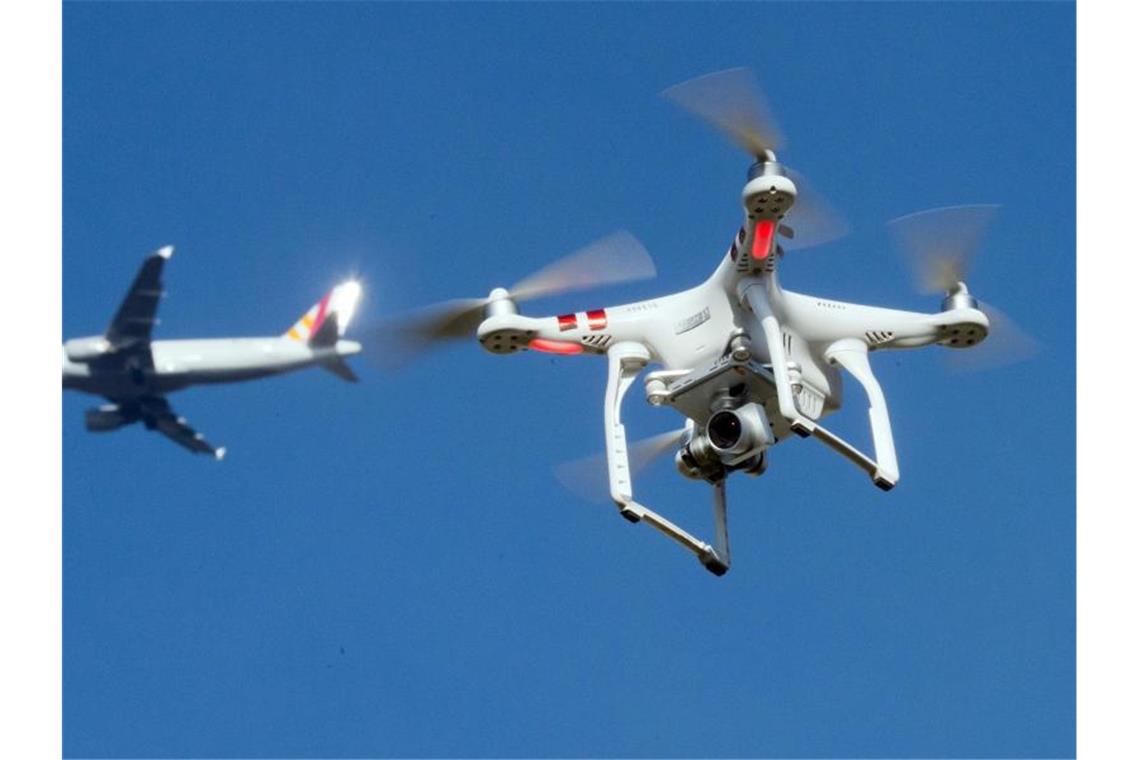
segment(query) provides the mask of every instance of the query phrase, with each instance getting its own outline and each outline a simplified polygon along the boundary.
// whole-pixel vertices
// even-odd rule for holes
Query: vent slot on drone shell
[[[613,340],[613,336],[608,334],[598,333],[594,333],[583,336],[580,340],[583,345],[599,350],[605,350]]]
[[[743,273],[773,273],[776,269],[776,255],[770,255],[758,261],[750,256],[739,256],[735,261],[735,266],[737,271]]]

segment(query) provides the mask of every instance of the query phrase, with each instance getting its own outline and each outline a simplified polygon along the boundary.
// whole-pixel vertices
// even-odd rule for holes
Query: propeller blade
[[[521,301],[597,286],[653,277],[656,273],[654,263],[643,245],[630,233],[623,230],[604,237],[550,264],[516,284],[509,293],[514,300]],[[390,317],[363,333],[362,340],[372,346],[367,353],[382,369],[398,367],[419,356],[450,341],[472,337],[480,324],[488,297],[451,300]]]
[[[784,139],[752,71],[746,68],[734,68],[701,76],[671,87],[662,93],[665,98],[705,120],[726,134],[752,156],[759,157],[782,146]],[[797,250],[830,242],[846,235],[851,228],[844,218],[814,190],[801,174],[784,169],[797,186],[797,199],[784,224],[795,233],[781,243],[786,250]]]
[[[734,68],[697,77],[673,86],[663,91],[662,96],[706,121],[722,131],[751,155],[758,156],[769,150],[776,150],[784,143],[784,139],[752,71],[746,68]]]
[[[423,311],[421,319],[415,320],[409,325],[410,329],[426,340],[438,340],[461,339],[469,336],[481,319],[482,308],[488,303],[486,298],[478,299],[458,299],[446,302],[435,307],[429,307]]]
[[[967,205],[937,208],[908,215],[889,222],[888,228],[900,253],[910,266],[920,293],[952,292],[965,279],[981,245],[982,238],[1000,206],[992,205]],[[955,371],[979,371],[1001,367],[1027,360],[1040,351],[1040,343],[1016,324],[1008,315],[990,303],[979,303],[978,307],[990,321],[989,333],[984,341],[970,348],[950,351],[946,356],[947,365]]]
[[[518,302],[551,295],[610,284],[651,278],[656,275],[656,269],[652,259],[640,241],[626,230],[620,230],[596,241],[556,261],[516,283],[510,290],[512,298]]]
[[[364,332],[361,337],[362,341],[370,345],[367,355],[382,368],[387,369],[398,367],[447,342],[470,337],[480,324],[487,298],[474,299],[456,299],[387,318]]]
[[[602,503],[610,500],[608,470],[605,452],[561,464],[555,467],[555,476],[567,489],[588,501]],[[628,446],[629,473],[631,478],[661,456],[677,449],[686,436],[687,428],[682,428],[635,442]]]
[[[947,292],[965,279],[970,265],[980,246],[982,238],[998,209],[998,205],[964,205],[934,209],[903,216],[888,223],[888,227],[899,251],[911,267],[919,291],[925,293]]]
[[[946,361],[951,370],[963,372],[974,372],[1000,368],[1028,360],[1041,351],[1041,344],[1017,325],[1012,318],[993,305],[986,303],[979,303],[979,309],[988,317],[990,324],[989,332],[985,340],[968,349],[953,350],[946,353]]]
[[[782,223],[794,230],[794,236],[781,241],[781,246],[788,250],[797,250],[820,245],[842,238],[850,232],[850,226],[847,221],[807,180],[801,173],[785,168],[785,173],[795,183],[797,192],[796,201]]]

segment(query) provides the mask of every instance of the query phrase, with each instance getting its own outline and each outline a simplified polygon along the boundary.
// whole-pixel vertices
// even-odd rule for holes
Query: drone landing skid
[[[738,360],[727,354],[705,369],[681,374],[671,371],[651,372],[646,378],[647,394],[652,404],[674,406],[681,414],[702,424],[708,421],[713,400],[726,384],[738,383],[745,398],[763,404],[777,438],[781,439],[792,433],[804,438],[815,438],[863,470],[880,490],[889,491],[898,481],[898,466],[883,394],[866,361],[866,352],[839,346],[829,354],[862,384],[872,402],[869,411],[877,458],[872,458],[816,421],[800,414],[793,420],[787,420],[780,407],[779,382],[770,364],[761,364],[753,358]]]
[[[626,519],[634,523],[642,521],[658,530],[695,554],[703,566],[715,575],[722,576],[729,570],[730,564],[727,524],[727,508],[725,494],[725,480],[714,484],[714,500],[713,509],[717,543],[715,547],[702,541],[654,511],[634,501],[630,501],[620,506],[620,514]]]
[[[819,425],[814,425],[811,435],[827,446],[846,458],[868,474],[876,486],[884,491],[889,491],[896,485],[897,479],[885,475],[879,464],[844,439]]]
[[[764,406],[777,439],[793,432],[802,437],[814,437],[867,473],[878,488],[889,491],[898,481],[898,468],[883,394],[867,363],[865,348],[836,343],[828,357],[852,374],[864,387],[871,402],[869,411],[876,456],[874,459],[794,408],[795,416],[789,420],[782,408],[795,401],[781,400],[781,385],[792,395],[785,365],[763,365],[750,356],[736,358],[730,352],[705,368],[687,372],[664,370],[648,374],[644,382],[650,404],[671,406],[699,425],[706,425],[718,399],[726,392],[732,397]],[[705,567],[718,576],[726,573],[730,566],[725,483],[728,472],[713,480],[716,547],[693,536],[673,522],[634,500],[625,430],[620,417],[621,404],[629,388],[650,359],[647,349],[639,343],[621,342],[607,350],[609,369],[606,394],[605,417],[610,494],[624,518],[632,522],[646,522],[694,553]]]
[[[633,497],[625,430],[620,417],[621,404],[628,389],[649,360],[649,352],[641,345],[629,341],[613,345],[607,353],[609,366],[606,395],[605,418],[607,444],[606,449],[611,497],[617,505],[622,516],[633,523],[643,521],[692,551],[709,571],[719,576],[727,572],[730,565],[728,542],[725,485],[723,479],[714,484],[714,520],[716,527],[716,547],[702,541],[658,513],[635,501]]]

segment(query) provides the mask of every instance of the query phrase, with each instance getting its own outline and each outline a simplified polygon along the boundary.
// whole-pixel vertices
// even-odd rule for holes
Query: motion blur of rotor
[[[887,224],[898,251],[910,267],[918,292],[926,294],[944,292],[947,296],[944,308],[953,307],[955,299],[968,298],[986,315],[990,323],[988,337],[972,350],[967,352],[954,351],[947,357],[952,368],[966,370],[980,370],[1004,366],[1029,359],[1041,349],[1039,343],[1016,324],[1009,316],[993,305],[979,301],[966,290],[965,281],[981,247],[984,235],[1001,207],[990,204],[943,207],[919,212],[895,219]]]
[[[777,123],[752,71],[741,67],[715,72],[696,77],[668,88],[662,93],[664,97],[708,122],[719,129],[751,155],[759,158],[782,147],[784,143],[783,133]]]
[[[555,467],[555,476],[567,489],[588,501],[603,503],[610,499],[606,457],[605,452],[562,463]],[[627,452],[630,478],[635,476],[660,457],[674,452],[690,432],[688,428],[683,427],[629,444]]]
[[[612,284],[652,278],[657,274],[651,257],[638,239],[626,230],[620,230],[593,242],[525,277],[508,289],[497,288],[487,297],[449,300],[392,318],[372,330],[366,339],[380,350],[371,352],[384,366],[398,366],[425,352],[451,341],[471,338],[484,317],[485,309],[493,302],[519,302]]]
[[[751,156],[755,162],[749,170],[749,178],[761,174],[779,174],[792,179],[796,188],[796,200],[780,230],[787,240],[782,245],[788,249],[801,249],[833,241],[847,235],[850,225],[808,182],[801,174],[783,166],[777,160],[775,151],[784,145],[785,139],[751,70],[746,68],[734,68],[700,76],[670,87],[662,93],[663,97],[714,126]]]

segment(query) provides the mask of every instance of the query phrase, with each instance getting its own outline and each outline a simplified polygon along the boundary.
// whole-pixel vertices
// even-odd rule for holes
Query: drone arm
[[[625,313],[631,306],[620,306],[539,318],[508,312],[489,316],[479,324],[476,334],[481,345],[492,353],[505,354],[527,349],[542,352],[569,355],[585,354],[596,355],[609,354],[607,347],[625,342],[639,346],[647,357],[641,365],[656,357],[648,347],[654,331],[654,322],[646,319],[642,309],[638,309],[632,317]]]
[[[899,478],[899,470],[888,411],[884,394],[870,367],[867,344],[855,339],[844,339],[833,344],[826,353],[827,359],[838,364],[848,371],[863,387],[869,399],[869,417],[875,453],[875,469],[871,474],[873,481],[881,488],[886,490],[894,486]]]

